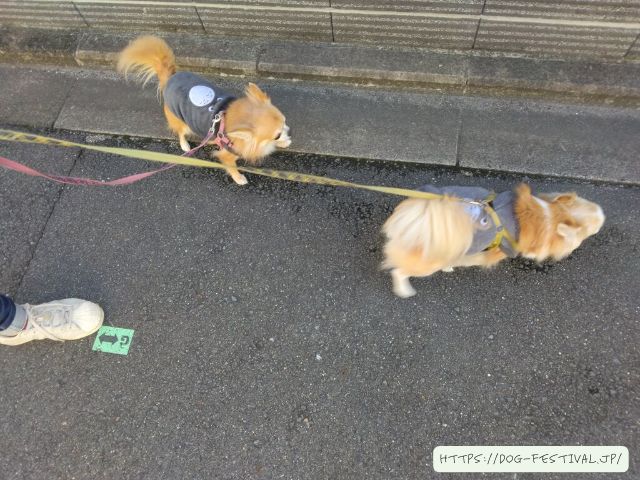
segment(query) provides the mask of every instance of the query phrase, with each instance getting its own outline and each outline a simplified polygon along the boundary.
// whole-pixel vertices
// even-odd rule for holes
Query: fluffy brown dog
[[[489,192],[483,189],[471,187],[447,187],[440,189],[428,186],[420,189],[450,196],[439,200],[408,199],[400,203],[382,228],[387,240],[384,250],[385,259],[382,267],[391,270],[394,293],[402,298],[416,294],[409,281],[410,276],[423,277],[439,271],[452,271],[453,267],[466,266],[490,267],[507,257],[520,255],[540,261],[550,258],[558,260],[568,256],[588,237],[599,231],[605,219],[602,209],[596,204],[579,197],[575,193],[543,194],[533,196],[529,185],[521,184],[512,192],[502,192],[491,204],[506,231],[515,242],[511,243],[507,237],[497,237],[501,225],[496,225],[481,201]]]
[[[133,72],[144,84],[154,77],[158,78],[158,90],[164,101],[164,112],[170,129],[178,135],[181,147],[185,152],[191,149],[186,137],[204,138],[216,119],[223,115],[224,131],[215,132],[228,143],[214,154],[227,168],[228,172],[237,184],[244,185],[248,180],[236,169],[236,162],[240,157],[253,165],[274,151],[276,147],[285,148],[290,145],[289,128],[286,124],[284,115],[271,103],[270,98],[252,82],[247,86],[244,97],[236,98],[229,95],[203,78],[188,72],[176,72],[175,56],[164,40],[153,36],[141,36],[130,43],[119,55],[117,69],[124,74]]]

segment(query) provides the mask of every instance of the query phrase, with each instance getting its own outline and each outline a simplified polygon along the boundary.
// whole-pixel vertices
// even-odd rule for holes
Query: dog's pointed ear
[[[248,126],[240,126],[227,132],[227,136],[233,141],[234,145],[244,159],[250,161],[259,159],[261,156],[260,144],[256,138],[253,130]]]
[[[264,92],[254,83],[249,83],[245,90],[245,95],[251,100],[257,103],[270,103],[270,97]]]
[[[251,128],[248,126],[240,126],[226,132],[227,136],[232,139],[238,139],[246,141],[251,141],[253,138],[253,134]]]
[[[556,203],[561,203],[570,204],[574,202],[576,200],[577,196],[576,192],[569,192],[565,193],[561,193],[557,194],[552,197],[552,201]]]
[[[525,199],[532,197],[531,193],[531,189],[529,185],[525,183],[520,183],[516,188],[516,193],[518,198]]]
[[[570,225],[566,223],[559,223],[557,226],[556,230],[558,234],[559,235],[565,238],[572,238],[576,236],[579,229],[579,228]]]

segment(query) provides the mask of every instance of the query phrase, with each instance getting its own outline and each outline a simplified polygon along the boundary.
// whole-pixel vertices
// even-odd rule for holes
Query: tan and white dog
[[[473,187],[449,187],[438,191],[449,197],[435,200],[409,199],[400,203],[383,226],[383,231],[386,236],[383,267],[391,271],[394,293],[402,298],[416,294],[409,281],[410,277],[426,277],[438,271],[452,271],[454,267],[473,266],[491,267],[508,256],[520,255],[538,261],[549,259],[559,260],[568,256],[588,237],[598,232],[604,223],[605,217],[600,206],[570,193],[532,195],[530,187],[521,183],[513,192],[504,192],[496,197],[491,206],[499,216],[501,225],[495,225],[487,211],[476,198],[462,198],[456,193],[456,189],[473,190]],[[501,227],[506,229],[515,242],[511,245],[501,234],[498,245],[495,241]]]
[[[270,98],[255,84],[249,83],[242,98],[236,98],[228,95],[200,76],[187,72],[177,72],[174,54],[163,39],[153,36],[141,36],[130,43],[119,55],[117,69],[124,75],[132,71],[144,84],[154,77],[158,78],[158,90],[164,101],[164,112],[169,128],[178,135],[182,149],[187,153],[191,148],[186,138],[193,137],[202,140],[211,128],[216,115],[223,116],[224,131],[216,132],[217,136],[225,139],[224,147],[215,153],[218,160],[226,166],[228,172],[237,184],[244,185],[248,180],[236,169],[236,161],[241,158],[254,165],[278,148],[285,148],[290,145],[289,128],[286,124],[285,117],[271,102]]]

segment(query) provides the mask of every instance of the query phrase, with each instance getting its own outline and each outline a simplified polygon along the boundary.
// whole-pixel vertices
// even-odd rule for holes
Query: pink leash
[[[168,164],[158,169],[146,172],[142,172],[117,179],[109,181],[104,181],[87,178],[65,176],[43,173],[22,164],[0,156],[0,166],[5,168],[11,170],[31,176],[40,177],[59,183],[74,185],[93,186],[119,186],[132,184],[142,180],[163,171],[173,168],[177,164]],[[182,155],[182,156],[191,157],[200,149],[206,145],[215,134],[214,130],[217,123],[220,123],[217,136],[213,143],[220,148],[230,148],[231,143],[224,133],[224,118],[222,114],[217,114],[211,129],[200,144]]]
[[[97,186],[118,186],[131,184],[160,172],[174,167],[177,164],[168,164],[159,169],[152,171],[135,174],[110,181],[104,181],[87,178],[64,176],[43,173],[22,164],[0,156],[0,166],[5,168],[11,170],[31,176],[40,177],[59,183],[74,185]]]

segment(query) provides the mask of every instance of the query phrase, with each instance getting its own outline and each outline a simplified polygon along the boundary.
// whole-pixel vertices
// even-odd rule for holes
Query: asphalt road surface
[[[238,187],[217,171],[177,168],[131,186],[115,188],[64,187],[0,170],[0,289],[22,302],[36,303],[74,295],[101,303],[106,313],[105,324],[135,330],[128,356],[91,351],[95,337],[63,344],[44,342],[0,348],[0,405],[2,409],[0,470],[2,479],[477,479],[578,479],[571,474],[437,474],[432,467],[432,450],[440,445],[625,445],[631,453],[629,473],[580,475],[581,479],[640,479],[640,362],[639,261],[640,191],[638,187],[547,178],[527,178],[540,191],[574,191],[601,204],[608,218],[601,232],[563,262],[538,265],[523,259],[506,261],[493,270],[465,269],[412,281],[419,294],[405,301],[392,296],[389,276],[379,270],[381,255],[380,227],[399,198],[352,190],[295,184],[251,176],[247,187]],[[427,183],[480,185],[501,191],[523,179],[515,175],[491,175],[414,165],[283,154],[273,156],[266,165],[356,181],[410,187]],[[146,163],[84,151],[1,143],[2,155],[53,172],[107,179],[155,167]],[[178,152],[176,143],[57,132],[56,136],[91,142]]]

